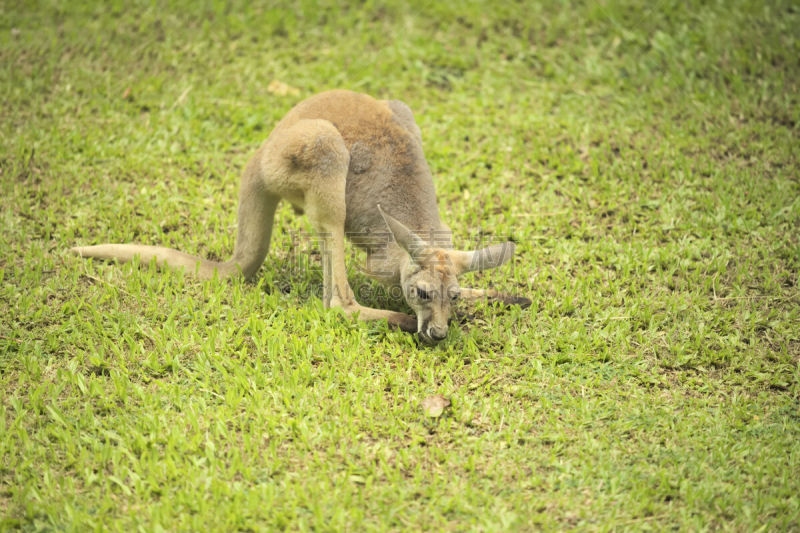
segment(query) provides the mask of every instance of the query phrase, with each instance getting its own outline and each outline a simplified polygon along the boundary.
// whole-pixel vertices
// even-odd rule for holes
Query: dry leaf
[[[273,80],[267,87],[268,92],[281,96],[292,95],[297,95],[301,92],[296,88],[277,80]]]
[[[445,409],[451,405],[451,401],[440,395],[434,395],[423,399],[422,406],[427,417],[437,418],[443,413]]]

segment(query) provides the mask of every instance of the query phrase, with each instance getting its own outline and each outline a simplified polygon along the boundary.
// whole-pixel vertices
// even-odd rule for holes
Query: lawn
[[[3,1],[0,20],[0,223],[0,530],[230,531],[676,529],[785,530],[800,529],[800,42],[800,9],[795,2],[568,1],[539,3],[335,2],[21,2]],[[198,281],[181,272],[77,259],[66,252],[70,246],[111,242],[158,244],[221,260],[233,251],[238,174],[277,121],[302,98],[335,87],[406,101],[416,113],[443,216],[461,247],[510,236],[518,244],[515,260],[497,271],[463,276],[465,286],[494,287],[532,299],[531,308],[466,307],[444,343],[431,348],[384,324],[356,322],[321,306],[321,279],[306,219],[281,206],[270,253],[254,281]],[[351,278],[366,305],[404,307],[375,291],[353,264]],[[422,402],[437,393],[452,401],[439,417],[428,416]]]

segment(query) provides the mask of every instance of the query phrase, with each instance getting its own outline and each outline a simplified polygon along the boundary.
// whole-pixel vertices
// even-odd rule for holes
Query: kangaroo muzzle
[[[447,338],[448,326],[438,326],[428,323],[419,328],[418,335],[426,344],[436,344]]]

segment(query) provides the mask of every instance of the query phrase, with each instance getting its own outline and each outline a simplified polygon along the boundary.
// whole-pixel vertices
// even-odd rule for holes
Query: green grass
[[[351,5],[303,3],[258,8],[257,3],[3,2],[0,23],[0,186],[0,530],[459,530],[668,529],[783,530],[800,528],[800,178],[800,10],[794,2],[662,2],[440,3]],[[299,99],[336,86],[404,100],[415,110],[443,212],[459,243],[511,236],[520,244],[514,264],[491,274],[465,276],[465,284],[497,286],[533,299],[531,309],[503,311],[483,305],[441,345],[430,349],[381,324],[352,322],[320,305],[319,273],[291,268],[291,239],[308,224],[282,207],[271,252],[255,282],[198,282],[179,272],[78,260],[65,252],[70,245],[104,242],[160,244],[219,259],[232,251],[239,171],[278,119]],[[421,400],[436,393],[453,401],[441,418],[426,418]],[[300,89],[284,97],[266,90],[274,79]]]

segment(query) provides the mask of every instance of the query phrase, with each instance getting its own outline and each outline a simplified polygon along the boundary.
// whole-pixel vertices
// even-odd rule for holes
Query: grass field
[[[0,191],[0,530],[477,530],[652,529],[795,530],[800,528],[800,149],[800,9],[795,2],[581,2],[391,3],[290,2],[265,6],[257,2],[1,2],[0,35]],[[518,243],[516,260],[497,272],[466,275],[464,284],[501,289],[532,298],[532,308],[503,310],[484,305],[461,311],[473,316],[432,349],[378,323],[357,323],[322,308],[319,272],[295,267],[307,222],[282,206],[270,255],[254,281],[196,281],[180,272],[80,260],[65,253],[70,246],[106,242],[158,243],[220,260],[232,252],[239,172],[278,119],[300,99],[329,88],[346,88],[407,102],[416,113],[443,214],[460,245],[510,236]],[[421,402],[438,393],[453,403],[440,417],[426,417]],[[387,305],[379,294],[362,303]],[[368,283],[354,271],[354,285]]]

